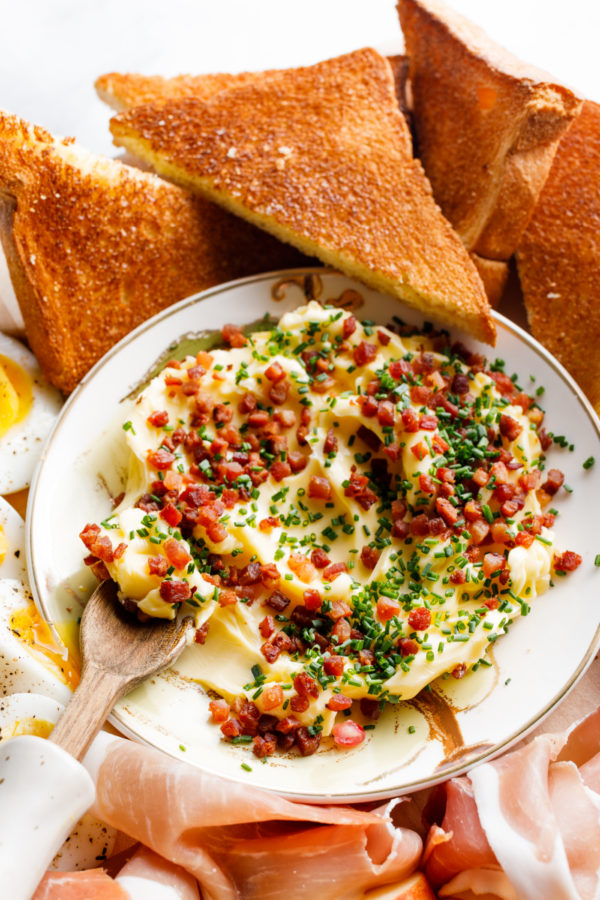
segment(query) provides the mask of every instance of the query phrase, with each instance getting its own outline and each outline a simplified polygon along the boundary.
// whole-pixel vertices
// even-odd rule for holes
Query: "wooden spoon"
[[[117,585],[110,580],[99,585],[88,601],[81,620],[80,639],[82,658],[82,670],[80,683],[49,738],[77,759],[81,759],[119,698],[150,676],[155,674],[172,663],[186,646],[195,622],[191,616],[178,620],[154,619],[142,624],[117,601]]]

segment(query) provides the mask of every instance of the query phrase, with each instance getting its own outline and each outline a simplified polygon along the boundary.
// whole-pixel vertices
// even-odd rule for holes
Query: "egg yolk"
[[[1,524],[0,527],[0,565],[1,565],[5,557],[8,550],[8,542]]]
[[[58,671],[62,681],[74,690],[79,682],[79,661],[74,659],[72,654],[67,652],[66,648],[57,642],[48,624],[43,620],[34,604],[30,603],[27,607],[14,612],[10,620],[10,629],[22,642],[30,653],[46,664],[50,662]]]
[[[44,738],[49,736],[54,726],[54,723],[31,716],[17,720],[7,729],[7,733],[0,735],[0,741],[5,740],[12,737],[24,735],[32,735]]]
[[[12,360],[0,354],[0,438],[4,435],[8,430],[27,416],[32,403],[32,384],[31,379],[24,369]]]

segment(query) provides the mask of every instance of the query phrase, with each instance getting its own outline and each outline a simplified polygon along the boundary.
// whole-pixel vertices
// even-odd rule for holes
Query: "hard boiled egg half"
[[[26,488],[30,483],[34,468],[39,458],[43,442],[54,422],[62,405],[60,393],[46,381],[33,354],[19,341],[0,333],[0,494],[9,494]]]

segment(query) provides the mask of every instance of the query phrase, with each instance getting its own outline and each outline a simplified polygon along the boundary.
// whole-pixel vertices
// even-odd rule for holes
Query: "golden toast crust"
[[[220,73],[197,75],[184,74],[168,78],[161,76],[149,76],[133,73],[107,73],[100,76],[94,84],[99,98],[118,112],[138,106],[190,97],[203,100],[207,100],[221,91],[258,81],[280,73],[283,70],[266,70],[257,72],[246,72],[235,74]],[[398,102],[403,112],[407,114],[405,88],[408,71],[408,59],[401,55],[396,55],[388,58],[394,77]]]
[[[431,315],[461,327],[490,343],[496,334],[481,282],[458,237],[437,208],[419,162],[413,159],[410,135],[396,99],[394,81],[388,61],[369,48],[313,66],[290,71],[219,94],[206,102],[188,98],[155,106],[138,107],[115,117],[110,124],[116,142],[150,164],[162,174],[219,203],[284,240],[376,288],[395,295]]]
[[[487,259],[479,256],[475,253],[471,251],[470,256],[477,270],[484,287],[490,305],[494,308],[498,306],[508,279],[509,269],[509,264],[503,261]]]
[[[468,249],[493,259],[508,259],[514,252],[548,174],[559,140],[579,111],[580,102],[568,88],[554,83],[550,75],[524,64],[490,40],[481,30],[449,9],[439,0],[398,0],[398,10],[407,49],[418,151],[436,198]]]
[[[157,178],[114,161],[86,153],[69,141],[61,141],[15,117],[0,112],[0,234],[31,346],[50,382],[69,393],[88,370],[114,343],[151,315],[190,294],[235,277],[308,263],[300,254],[209,203]]]
[[[551,171],[532,218],[524,234],[517,252],[517,264],[531,331],[563,364],[580,385],[596,409],[600,413],[600,356],[597,351],[600,335],[600,105],[585,100],[580,115],[560,143]]]

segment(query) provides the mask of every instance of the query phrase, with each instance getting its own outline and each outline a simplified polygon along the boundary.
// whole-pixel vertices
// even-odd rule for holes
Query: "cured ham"
[[[102,870],[95,869],[81,872],[65,873],[52,872],[45,875],[32,900],[91,900],[130,900],[129,894]]]
[[[497,900],[594,900],[600,891],[600,714],[599,709],[562,734],[539,736],[523,747],[493,762],[482,765],[464,777],[450,781],[444,787],[446,804],[441,820],[430,828],[424,857],[428,876],[439,889],[439,897]]]
[[[85,761],[97,784],[96,813],[104,820],[192,873],[200,883],[205,900],[267,900],[284,896],[289,900],[358,898],[365,889],[404,878],[416,868],[423,848],[420,837],[411,830],[393,827],[388,816],[394,803],[370,813],[345,807],[317,807],[294,803],[255,788],[217,778],[159,752],[122,739],[103,735]]]

